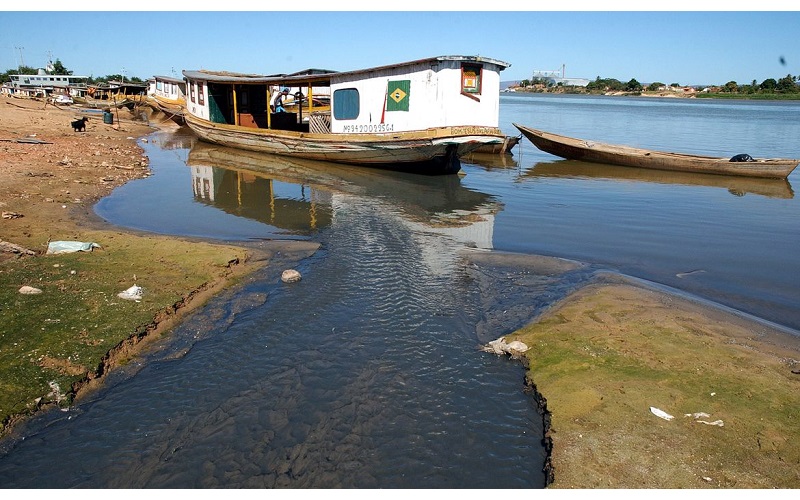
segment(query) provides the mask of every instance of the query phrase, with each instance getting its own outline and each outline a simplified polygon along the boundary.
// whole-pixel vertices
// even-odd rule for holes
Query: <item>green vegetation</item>
[[[711,92],[697,93],[696,98],[736,99],[741,100],[747,99],[754,100],[800,100],[800,92],[796,93],[756,93],[752,94],[744,93],[731,93]]]
[[[107,354],[128,339],[136,339],[152,329],[154,319],[160,315],[169,317],[183,300],[187,290],[197,290],[227,274],[230,261],[245,260],[246,252],[240,248],[152,237],[131,236],[123,233],[93,232],[85,235],[103,246],[90,253],[83,252],[12,260],[0,263],[0,428],[1,435],[15,417],[32,413],[41,405],[51,403],[68,404],[75,386],[98,375]],[[144,291],[141,302],[120,299],[117,294],[134,284],[141,286]],[[25,285],[41,289],[42,294],[26,295],[18,292]],[[115,363],[125,362],[116,358]]]
[[[520,340],[531,348],[525,354],[528,366],[527,378],[547,400],[552,425],[554,488],[797,488],[800,484],[800,449],[792,445],[800,438],[800,379],[792,371],[798,352],[767,343],[770,337],[752,340],[761,327],[721,313],[702,309],[680,299],[625,285],[587,287],[538,321],[507,337],[506,341]],[[652,406],[675,417],[668,422],[650,412]]]
[[[769,78],[759,83],[755,80],[748,84],[739,84],[733,80],[721,85],[714,85],[692,88],[693,96],[707,98],[748,99],[781,100],[800,100],[800,75],[795,76],[788,74],[780,79]],[[598,76],[585,87],[565,85],[561,83],[553,84],[552,80],[538,78],[530,80],[522,80],[519,85],[520,89],[539,92],[582,93],[594,94],[617,93],[639,94],[645,92],[684,92],[685,87],[675,83],[667,85],[657,81],[644,86],[634,78],[626,82],[611,78],[602,78]]]

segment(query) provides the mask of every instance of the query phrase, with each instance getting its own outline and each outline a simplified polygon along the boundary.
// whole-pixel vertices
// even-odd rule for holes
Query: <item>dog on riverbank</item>
[[[86,122],[88,121],[88,117],[82,117],[82,118],[75,120],[71,122],[71,125],[75,133],[76,132],[85,132],[86,126]]]

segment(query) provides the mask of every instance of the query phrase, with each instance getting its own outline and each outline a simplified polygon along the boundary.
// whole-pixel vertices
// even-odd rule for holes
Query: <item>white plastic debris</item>
[[[48,244],[47,254],[54,254],[69,253],[81,251],[89,252],[96,248],[101,248],[101,246],[96,243],[90,242],[68,241],[53,241]]]
[[[505,337],[501,337],[501,338],[491,341],[483,347],[483,351],[500,355],[505,354],[512,355],[512,356],[526,352],[530,348],[524,343],[517,340],[507,343],[506,344]]]
[[[711,422],[704,420],[698,420],[704,418],[708,418],[711,416],[707,413],[703,412],[697,412],[695,413],[689,413],[685,414],[684,413],[685,417],[690,417],[694,418],[696,422],[701,423],[708,425],[723,427],[725,423],[721,420],[716,420]]]
[[[122,292],[118,293],[118,297],[127,300],[133,300],[138,302],[142,299],[143,291],[142,287],[137,285],[133,285],[133,286]]]
[[[654,407],[650,407],[650,411],[655,415],[665,420],[671,421],[675,418],[671,415],[665,412],[664,411]]]
[[[723,427],[725,423],[721,420],[716,420],[712,422],[710,422],[702,420],[697,420],[698,423],[702,423],[708,425]]]

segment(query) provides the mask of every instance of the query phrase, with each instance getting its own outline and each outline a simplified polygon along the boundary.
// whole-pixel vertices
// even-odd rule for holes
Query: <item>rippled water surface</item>
[[[711,300],[792,329],[800,328],[800,209],[793,188],[797,171],[786,182],[652,172],[559,161],[523,140],[511,158],[473,157],[464,160],[464,176],[426,177],[259,156],[197,143],[189,135],[161,132],[143,142],[155,175],[127,184],[99,203],[95,211],[114,224],[161,233],[240,241],[302,239],[320,242],[320,251],[297,265],[304,279],[288,287],[278,279],[281,269],[270,268],[216,299],[176,329],[172,337],[142,361],[109,378],[107,387],[70,411],[49,413],[21,430],[24,440],[6,441],[0,461],[0,483],[7,487],[199,487],[536,488],[544,485],[541,419],[532,396],[524,391],[521,365],[480,351],[479,346],[518,327],[602,269],[620,271]],[[729,155],[800,157],[799,104],[502,95],[501,126],[508,135],[518,135],[512,122],[583,138],[677,151]],[[558,258],[573,259],[587,264],[574,270]],[[512,265],[500,258],[509,252],[522,257]]]

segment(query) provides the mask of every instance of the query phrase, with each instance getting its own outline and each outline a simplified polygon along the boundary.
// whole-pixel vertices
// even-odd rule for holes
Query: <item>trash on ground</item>
[[[42,290],[34,287],[29,286],[25,285],[27,286],[23,286],[19,289],[19,293],[24,294],[30,294],[30,295],[43,293]]]
[[[703,412],[698,412],[696,413],[689,413],[685,414],[686,417],[690,417],[694,418],[696,422],[701,423],[708,425],[723,427],[725,423],[721,420],[716,420],[711,422],[704,420],[698,420],[701,418],[708,418],[711,416],[707,413]]]
[[[81,251],[90,252],[95,248],[102,248],[99,244],[91,242],[67,241],[53,241],[48,244],[47,254],[54,254],[69,253]]]
[[[674,418],[673,416],[665,412],[664,411],[654,407],[650,407],[650,411],[655,415],[663,419],[670,421]]]
[[[141,286],[134,285],[123,292],[118,293],[118,297],[127,300],[133,300],[137,302],[141,301],[143,294],[143,290]]]
[[[36,255],[35,252],[22,246],[1,240],[0,241],[0,251],[24,255]]]
[[[507,354],[512,356],[516,356],[529,350],[529,347],[524,343],[520,341],[513,341],[507,344],[504,337],[500,338],[490,342],[482,348],[483,351],[500,355],[503,354]]]

